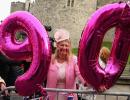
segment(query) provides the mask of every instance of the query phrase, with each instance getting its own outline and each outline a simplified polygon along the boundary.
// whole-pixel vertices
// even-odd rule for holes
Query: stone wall
[[[117,2],[120,0],[35,0],[35,2],[31,3],[31,6],[29,3],[30,0],[26,0],[26,3],[24,4],[19,2],[11,4],[11,12],[16,11],[20,9],[21,10],[25,10],[29,11],[40,20],[43,25],[48,25],[52,27],[52,31],[48,34],[51,36],[53,36],[53,34],[57,28],[64,28],[70,31],[72,40],[73,47],[78,47],[78,44],[80,39],[81,33],[84,27],[87,22],[88,18],[91,16],[94,11],[104,5],[110,3]],[[104,41],[112,41],[112,40],[114,36],[114,29],[110,30],[109,30],[105,36]],[[122,0],[125,1],[129,1],[127,0]],[[26,6],[30,5],[29,6],[29,7]]]
[[[50,36],[53,36],[55,29],[60,28],[64,28],[70,31],[73,45],[73,47],[78,47],[78,45],[81,33],[89,16],[96,10],[96,4],[95,0],[91,0],[91,3],[90,0],[52,0],[36,0],[34,4],[33,3],[30,12],[38,18],[44,25],[48,25],[52,26],[52,33],[51,31]]]
[[[107,4],[112,3],[121,2],[119,1],[125,2],[130,1],[130,0],[97,0],[97,7],[100,7]]]
[[[11,4],[11,8],[10,12],[18,11],[25,10],[25,3],[19,2],[12,2]]]

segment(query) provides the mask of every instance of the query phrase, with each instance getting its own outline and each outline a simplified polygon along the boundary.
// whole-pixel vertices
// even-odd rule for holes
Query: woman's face
[[[59,56],[62,56],[63,57],[68,55],[69,54],[70,46],[70,41],[68,40],[63,40],[65,41],[58,42],[57,45],[57,49]]]

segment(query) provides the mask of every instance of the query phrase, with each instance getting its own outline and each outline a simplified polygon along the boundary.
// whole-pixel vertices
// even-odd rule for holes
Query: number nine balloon
[[[129,53],[130,45],[130,10],[129,6],[125,3],[115,3],[113,4],[109,4],[104,6],[96,11],[91,17],[85,27],[82,34],[79,45],[78,59],[79,63],[79,67],[81,74],[85,80],[89,82],[96,90],[99,90],[101,86],[106,86],[104,87],[109,88],[114,85],[114,84],[119,77],[123,71],[127,62],[128,57]],[[101,68],[98,62],[99,54],[99,53],[104,36],[107,30],[108,31],[111,27],[116,27],[116,29],[114,39],[112,45],[110,56],[106,66],[105,70],[101,69]]]
[[[0,46],[1,52],[9,58],[15,60],[23,60],[27,59],[31,57],[32,59],[31,65],[30,66],[27,72],[17,78],[15,84],[16,89],[20,95],[27,96],[33,94],[37,89],[37,84],[42,84],[43,82],[46,78],[50,62],[51,52],[48,35],[45,29],[42,25],[39,20],[37,20],[34,16],[29,13],[25,11],[20,11],[13,13],[3,21],[0,28],[1,28],[1,33],[0,38],[1,38],[0,42],[1,42]],[[16,41],[15,36],[17,32],[19,32],[21,31],[27,34],[27,38],[25,39],[21,42]]]

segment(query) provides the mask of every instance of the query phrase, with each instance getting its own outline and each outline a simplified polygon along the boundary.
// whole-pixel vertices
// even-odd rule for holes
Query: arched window
[[[75,7],[74,6],[74,0],[68,0],[67,2],[67,6]]]

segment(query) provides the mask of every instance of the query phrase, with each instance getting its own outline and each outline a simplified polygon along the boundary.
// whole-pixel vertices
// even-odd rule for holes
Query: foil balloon
[[[42,25],[38,19],[29,13],[25,11],[19,11],[13,13],[2,22],[1,27],[1,41],[0,39],[1,45],[1,50],[4,55],[11,59],[16,60],[23,60],[27,59],[31,57],[32,59],[31,65],[30,66],[27,72],[17,78],[15,84],[16,89],[20,95],[27,96],[32,95],[37,89],[37,85],[35,84],[42,84],[43,82],[46,78],[50,62],[50,58],[51,56],[49,40],[48,35],[45,29]],[[17,41],[15,36],[17,32],[21,32],[25,34],[26,34],[25,39],[22,41]]]
[[[91,17],[85,27],[82,34],[79,45],[78,59],[79,63],[79,67],[81,74],[85,80],[89,82],[97,91],[99,91],[101,86],[106,86],[104,87],[109,88],[114,85],[114,84],[119,77],[123,71],[127,62],[128,57],[129,53],[130,45],[130,10],[129,6],[125,3],[115,3],[113,4],[109,4],[104,6],[96,11]],[[103,70],[99,64],[98,62],[99,54],[99,53],[104,36],[107,30],[108,31],[108,30],[113,27],[116,27],[115,35],[113,41],[110,56],[107,62],[106,68]]]

